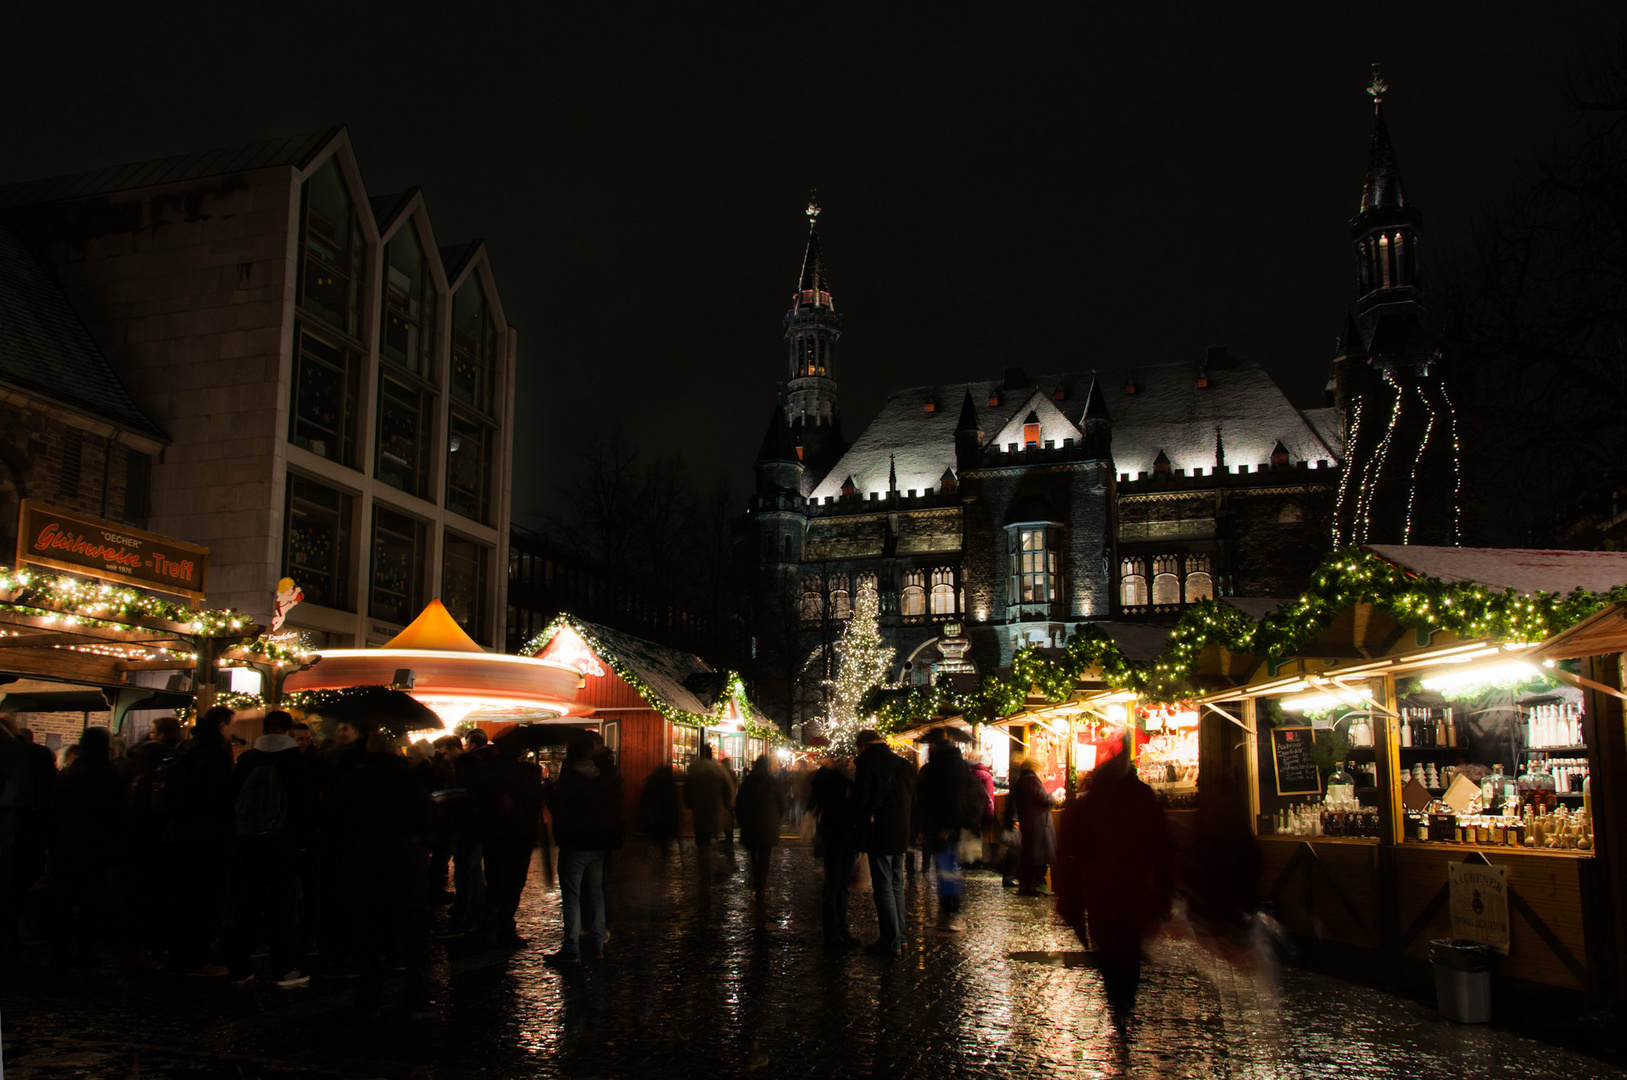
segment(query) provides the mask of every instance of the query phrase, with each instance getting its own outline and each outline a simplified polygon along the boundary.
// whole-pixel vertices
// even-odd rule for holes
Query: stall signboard
[[[1453,937],[1480,942],[1506,955],[1509,948],[1510,923],[1506,866],[1492,866],[1483,861],[1448,863],[1449,907]]]
[[[1320,770],[1313,757],[1314,728],[1306,727],[1278,727],[1271,730],[1271,743],[1276,775],[1276,791],[1279,796],[1320,794],[1322,790]]]
[[[17,564],[27,563],[201,601],[205,599],[209,549],[31,500],[21,501]]]

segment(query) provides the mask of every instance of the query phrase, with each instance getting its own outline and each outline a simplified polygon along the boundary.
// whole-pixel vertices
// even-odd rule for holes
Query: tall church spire
[[[814,196],[807,206],[809,232],[797,288],[784,321],[790,376],[787,388],[786,413],[791,432],[802,448],[804,484],[811,491],[846,448],[841,434],[835,371],[836,347],[840,337],[840,322],[830,292],[818,229],[821,208]]]
[[[1374,125],[1358,213],[1352,222],[1352,237],[1357,253],[1357,291],[1356,316],[1368,345],[1382,316],[1393,313],[1416,314],[1422,294],[1419,285],[1419,239],[1423,216],[1407,200],[1399,167],[1382,108],[1383,97],[1389,88],[1375,63],[1367,90],[1374,100]]]

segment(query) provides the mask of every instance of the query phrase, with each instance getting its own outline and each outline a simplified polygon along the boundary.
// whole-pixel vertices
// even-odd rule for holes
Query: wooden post
[[[197,659],[194,672],[195,710],[196,717],[201,719],[204,713],[215,704],[216,682],[219,675],[218,658],[221,646],[219,639],[198,636],[194,640]]]
[[[1244,783],[1248,796],[1251,825],[1257,829],[1260,812],[1260,798],[1258,712],[1256,698],[1250,697],[1242,701],[1242,719],[1246,729],[1244,737],[1245,755],[1245,772]]]
[[[1387,674],[1368,680],[1368,685],[1378,709],[1374,710],[1373,724],[1375,740],[1374,754],[1377,767],[1378,805],[1380,820],[1379,838],[1381,845],[1392,846],[1402,841],[1405,821],[1401,800],[1402,777],[1398,751],[1400,735],[1395,703],[1396,699],[1394,677]]]
[[[1589,760],[1589,792],[1595,840],[1596,886],[1595,910],[1603,916],[1609,951],[1607,969],[1600,980],[1608,1000],[1618,1013],[1627,985],[1627,848],[1627,736],[1622,699],[1598,690],[1584,687],[1583,733]],[[1592,681],[1618,690],[1623,687],[1622,654],[1586,658],[1582,673]]]
[[[1066,798],[1070,803],[1077,794],[1076,771],[1076,738],[1077,714],[1069,713],[1068,719],[1067,742],[1065,746],[1065,788]]]

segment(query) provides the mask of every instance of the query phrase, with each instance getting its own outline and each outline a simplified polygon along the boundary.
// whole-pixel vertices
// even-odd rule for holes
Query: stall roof
[[[1408,571],[1450,582],[1473,582],[1499,592],[1510,588],[1525,594],[1539,592],[1567,594],[1577,588],[1601,594],[1627,583],[1627,552],[1571,551],[1562,550],[1437,547],[1405,545],[1369,545],[1364,549]]]
[[[1606,655],[1627,652],[1627,602],[1618,601],[1542,643],[1523,658],[1536,662]]]
[[[606,626],[581,620],[572,620],[593,637],[600,647],[611,654],[669,706],[685,712],[704,715],[711,712],[726,689],[726,675],[715,670],[694,654],[660,645]],[[755,714],[759,710],[748,702],[740,702]]]

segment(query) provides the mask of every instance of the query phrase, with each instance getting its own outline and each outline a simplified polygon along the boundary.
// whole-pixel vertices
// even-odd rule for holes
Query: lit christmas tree
[[[873,589],[860,589],[855,600],[852,617],[834,647],[838,661],[836,678],[828,682],[834,692],[822,729],[835,752],[849,754],[854,753],[856,732],[875,724],[875,714],[863,711],[864,703],[875,689],[886,683],[894,652],[883,643],[879,632],[877,595]]]

